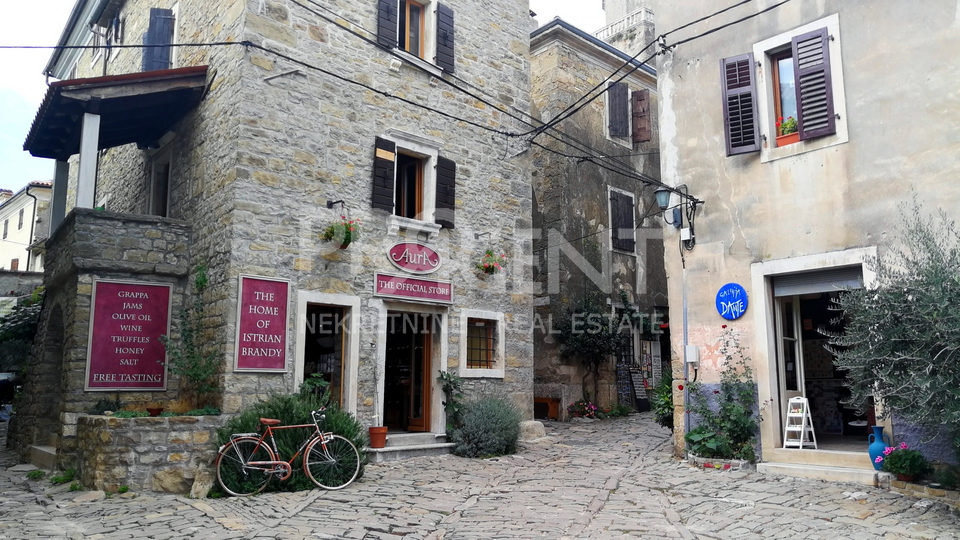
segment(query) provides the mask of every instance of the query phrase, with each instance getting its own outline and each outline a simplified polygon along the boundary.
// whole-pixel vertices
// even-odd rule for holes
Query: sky
[[[53,160],[34,158],[22,150],[23,143],[46,91],[46,81],[42,72],[53,51],[46,49],[34,50],[0,49],[0,66],[4,66],[0,78],[0,188],[17,191],[31,181],[52,181],[54,166]],[[4,16],[0,18],[0,46],[51,46],[56,45],[76,0],[32,0],[28,2],[16,2],[4,0]],[[530,0],[530,9],[537,14],[537,21],[542,25],[559,16],[568,22],[588,32],[592,32],[604,26],[605,22],[601,0]]]

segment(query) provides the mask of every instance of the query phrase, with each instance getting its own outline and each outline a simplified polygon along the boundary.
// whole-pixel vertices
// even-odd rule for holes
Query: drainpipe
[[[33,199],[34,203],[33,210],[33,215],[31,219],[30,231],[27,244],[27,254],[25,270],[29,272],[30,268],[31,251],[30,246],[32,246],[34,239],[34,231],[36,220],[38,205],[38,199],[30,193],[30,184],[28,184],[25,190],[25,194]]]
[[[683,267],[682,272],[682,293],[683,347],[682,351],[683,357],[683,368],[684,386],[683,390],[684,412],[684,433],[685,437],[689,433],[690,429],[689,394],[689,364],[687,360],[688,334],[688,315],[687,280],[687,271],[685,266],[685,262],[681,247],[681,258]]]

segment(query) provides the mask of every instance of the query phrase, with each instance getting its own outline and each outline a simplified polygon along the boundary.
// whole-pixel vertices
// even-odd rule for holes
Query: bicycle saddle
[[[262,425],[267,426],[273,426],[281,424],[281,420],[277,419],[264,418],[260,418],[259,420]]]

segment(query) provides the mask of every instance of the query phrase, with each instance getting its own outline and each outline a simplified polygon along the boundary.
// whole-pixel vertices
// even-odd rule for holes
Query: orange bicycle
[[[293,461],[303,453],[303,471],[317,486],[330,490],[340,489],[350,484],[358,475],[361,459],[357,448],[347,439],[333,433],[321,431],[320,424],[325,419],[324,408],[311,412],[313,424],[283,425],[279,419],[260,418],[260,423],[263,427],[262,433],[239,433],[231,435],[229,442],[220,447],[216,461],[217,481],[224,490],[234,496],[246,496],[258,493],[263,490],[271,478],[288,479],[293,471]],[[279,452],[273,432],[280,429],[313,428],[312,433],[305,439],[296,453],[287,461],[278,459]]]

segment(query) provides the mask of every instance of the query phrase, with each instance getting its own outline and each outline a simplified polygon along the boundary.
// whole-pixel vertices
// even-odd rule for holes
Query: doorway
[[[437,324],[440,316],[426,313],[388,311],[387,320],[384,371],[384,400],[383,407],[384,425],[393,430],[419,432],[430,431],[433,342],[433,336],[438,333]]]
[[[345,353],[346,341],[347,309],[341,306],[307,304],[307,322],[304,348],[303,379],[307,380],[314,374],[319,374],[328,384],[326,390],[332,403],[343,406]]]
[[[847,372],[836,368],[835,357],[828,348],[829,335],[843,332],[845,323],[841,312],[832,309],[841,291],[802,294],[777,297],[775,307],[777,342],[777,368],[779,388],[779,404],[781,427],[787,402],[792,397],[807,397],[819,449],[859,451],[868,433],[868,426],[876,422],[872,410],[860,415],[856,409],[845,403],[850,395],[846,386]]]

